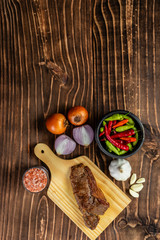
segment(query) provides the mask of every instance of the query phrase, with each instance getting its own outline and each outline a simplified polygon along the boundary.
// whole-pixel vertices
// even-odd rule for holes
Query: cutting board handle
[[[57,161],[59,166],[62,165],[63,167],[63,162],[64,160],[55,155],[51,149],[45,144],[41,143],[39,143],[35,146],[34,151],[35,155],[41,160],[48,166],[50,170],[53,169],[57,168]]]

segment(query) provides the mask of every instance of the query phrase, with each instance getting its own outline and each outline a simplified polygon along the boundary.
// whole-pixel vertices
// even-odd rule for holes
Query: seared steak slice
[[[98,224],[99,222],[99,216],[91,213],[88,213],[86,210],[84,214],[83,213],[83,218],[86,226],[92,230],[94,230]]]
[[[99,217],[96,215],[103,215],[109,206],[109,204],[106,200],[104,195],[100,188],[98,188],[96,181],[89,167],[83,165],[83,164],[79,164],[74,166],[71,168],[71,173],[70,177],[74,195],[79,206],[80,211],[82,212],[85,223],[89,228],[94,229],[97,225],[99,221]]]

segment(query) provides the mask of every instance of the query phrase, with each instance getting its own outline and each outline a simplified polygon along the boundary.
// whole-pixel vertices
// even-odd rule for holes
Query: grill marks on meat
[[[70,178],[73,191],[75,197],[80,210],[82,212],[84,221],[87,227],[88,227],[93,230],[95,229],[98,224],[99,220],[99,216],[97,215],[103,215],[109,206],[109,204],[106,200],[104,195],[100,188],[98,188],[96,181],[89,167],[85,166],[82,163],[71,167],[71,173]]]

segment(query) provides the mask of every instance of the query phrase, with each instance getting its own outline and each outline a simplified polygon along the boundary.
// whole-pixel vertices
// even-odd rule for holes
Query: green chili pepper
[[[123,126],[118,127],[114,130],[116,130],[116,132],[122,132],[130,129],[134,127],[134,125],[125,125]]]
[[[104,120],[102,124],[104,127],[106,124],[106,122]]]
[[[119,153],[121,150],[121,149],[117,147],[116,147]]]
[[[101,127],[100,130],[101,134],[104,130],[104,127]]]
[[[126,144],[128,145],[130,151],[134,150],[133,149],[132,144],[130,143]]]
[[[106,145],[108,148],[109,149],[115,153],[115,154],[119,155],[119,152],[115,146],[107,140],[106,142],[105,140]]]
[[[122,149],[119,153],[119,155],[123,155],[124,154],[128,152],[124,150],[123,151]]]
[[[113,114],[113,115],[105,119],[105,121],[110,121],[119,120],[123,120],[124,119],[124,115],[122,114]]]
[[[110,152],[112,152],[112,150],[108,148],[106,149]]]
[[[135,131],[135,135],[136,141],[132,143],[134,147],[137,143],[138,141],[138,135],[137,128],[135,127],[132,129]]]
[[[129,121],[128,123],[127,121],[126,125],[130,125]]]
[[[123,116],[125,117],[123,118],[128,119],[128,123],[132,124],[130,125],[135,125],[135,123],[132,118],[126,115]]]

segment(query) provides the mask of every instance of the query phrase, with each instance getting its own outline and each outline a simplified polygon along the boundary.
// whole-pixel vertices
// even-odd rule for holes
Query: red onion
[[[93,140],[94,136],[94,132],[91,126],[87,125],[84,125],[73,129],[73,137],[75,141],[79,144],[83,146],[87,146],[90,145]]]
[[[75,150],[76,144],[71,138],[64,134],[60,136],[55,140],[55,149],[58,155],[66,155],[71,153]]]

